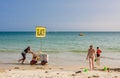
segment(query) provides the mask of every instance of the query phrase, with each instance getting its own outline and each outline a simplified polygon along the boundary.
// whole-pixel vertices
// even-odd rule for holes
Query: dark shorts
[[[25,58],[26,60],[26,53],[22,52],[21,54],[24,60]]]
[[[100,54],[97,54],[97,57],[100,57]]]

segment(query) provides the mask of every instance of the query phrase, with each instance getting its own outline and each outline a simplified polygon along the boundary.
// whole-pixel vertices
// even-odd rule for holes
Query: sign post
[[[46,37],[46,27],[42,26],[36,26],[36,37],[41,39],[42,38]],[[41,41],[41,45],[40,48],[41,46],[40,50],[42,51],[42,39]]]

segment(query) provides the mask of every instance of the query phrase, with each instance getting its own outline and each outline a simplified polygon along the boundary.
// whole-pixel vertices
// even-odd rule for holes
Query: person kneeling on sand
[[[37,55],[33,52],[31,52],[32,56],[32,60],[30,62],[31,65],[35,65],[37,63],[38,59]]]
[[[32,52],[31,53],[33,56],[31,61],[30,62],[31,65],[35,65],[38,61],[41,61],[41,65],[46,65],[48,62],[48,55],[46,53],[40,52],[38,53],[40,54],[34,54],[36,53]]]

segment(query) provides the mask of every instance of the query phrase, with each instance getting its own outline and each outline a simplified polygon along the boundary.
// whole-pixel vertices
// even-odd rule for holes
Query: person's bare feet
[[[19,63],[21,60],[18,60]]]

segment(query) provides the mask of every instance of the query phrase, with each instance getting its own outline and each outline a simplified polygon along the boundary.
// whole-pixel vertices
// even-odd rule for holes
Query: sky
[[[35,31],[36,25],[41,26],[45,26],[47,29],[47,31],[120,31],[120,0],[0,0],[0,31]]]

